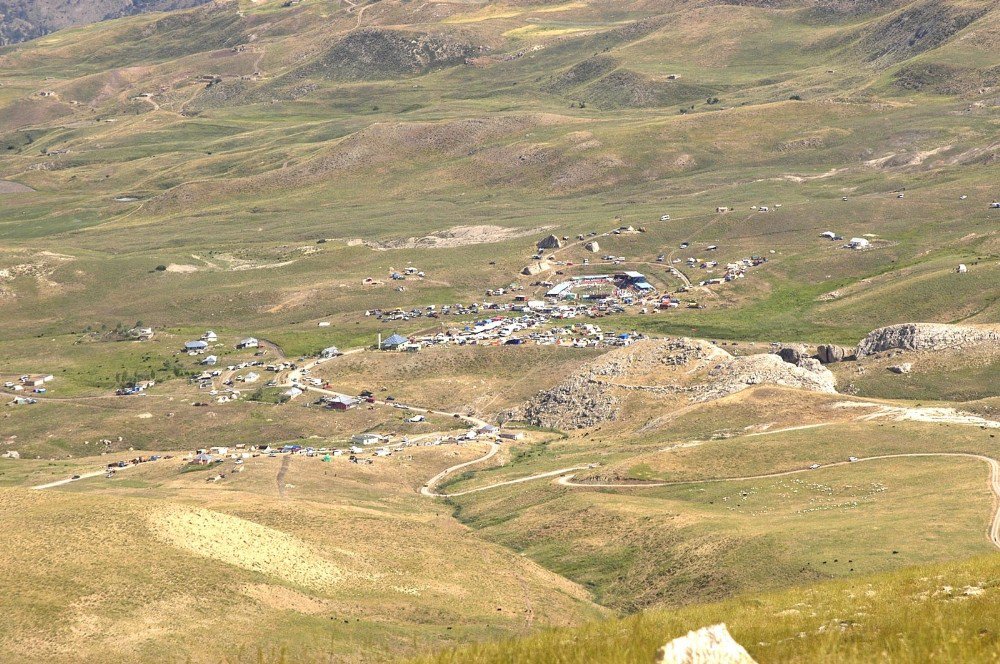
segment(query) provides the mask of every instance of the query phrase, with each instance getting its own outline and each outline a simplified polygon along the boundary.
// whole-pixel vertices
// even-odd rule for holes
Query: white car
[[[857,457],[851,456],[848,459],[849,462],[854,463],[852,462],[857,462],[859,459]]]
[[[670,220],[670,215],[668,214],[664,214],[666,215],[662,215],[660,218],[661,221],[666,221]]]
[[[820,464],[815,463],[809,466],[810,471],[811,470],[814,470],[819,468],[821,467]]]

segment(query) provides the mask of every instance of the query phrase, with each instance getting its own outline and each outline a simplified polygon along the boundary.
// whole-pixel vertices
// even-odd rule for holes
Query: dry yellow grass
[[[0,489],[0,514],[6,533],[0,544],[4,583],[11,593],[7,608],[0,617],[0,652],[19,661],[137,662],[177,657],[206,663],[241,652],[250,658],[283,647],[295,658],[358,662],[357,645],[366,643],[364,661],[373,661],[427,647],[526,632],[544,624],[573,624],[602,614],[582,588],[501,547],[484,542],[450,518],[441,505],[418,496],[415,489],[427,477],[458,458],[473,458],[477,449],[422,448],[410,455],[379,459],[379,466],[357,466],[339,458],[330,464],[306,456],[292,459],[284,475],[285,497],[280,499],[276,481],[281,459],[255,458],[217,485],[204,482],[209,471],[182,473],[178,459],[123,470],[115,480],[94,477],[56,490]]]

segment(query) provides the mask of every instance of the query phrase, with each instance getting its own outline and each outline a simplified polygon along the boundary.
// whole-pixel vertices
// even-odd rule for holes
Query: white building
[[[352,442],[362,445],[370,445],[382,442],[382,436],[375,433],[363,433],[352,436]]]

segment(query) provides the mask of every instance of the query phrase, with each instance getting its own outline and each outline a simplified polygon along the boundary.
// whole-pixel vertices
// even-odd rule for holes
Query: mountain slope
[[[30,40],[64,28],[102,21],[146,12],[165,11],[190,8],[211,0],[88,0],[83,3],[71,0],[0,0],[0,46]]]

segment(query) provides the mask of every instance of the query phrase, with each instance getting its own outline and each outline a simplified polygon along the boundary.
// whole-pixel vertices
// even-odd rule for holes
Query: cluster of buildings
[[[843,245],[843,248],[849,249],[860,250],[870,248],[871,242],[867,238],[861,237],[853,237]],[[831,241],[842,241],[845,239],[840,235],[831,231],[825,231],[820,234],[820,236]]]
[[[488,424],[481,427],[473,428],[459,435],[443,436],[420,442],[412,441],[406,436],[393,443],[393,435],[368,432],[353,435],[347,448],[324,446],[317,447],[289,444],[273,447],[267,444],[247,447],[244,443],[233,446],[217,446],[197,450],[185,456],[184,460],[193,465],[207,465],[220,464],[229,459],[241,465],[245,459],[264,457],[274,458],[280,455],[291,455],[317,458],[326,463],[337,457],[349,456],[349,460],[354,463],[370,464],[374,458],[389,457],[395,452],[414,447],[430,447],[451,444],[459,445],[474,440],[514,441],[524,439],[525,435],[519,431],[507,431]]]
[[[747,270],[767,262],[767,258],[759,256],[751,256],[725,265],[722,276],[709,278],[699,282],[699,286],[708,286],[720,284],[744,278]],[[700,268],[711,272],[715,270],[719,265],[718,261],[701,261],[699,264],[698,259],[688,259],[688,264],[693,267],[697,265]]]
[[[205,353],[209,349],[210,345],[218,342],[218,336],[215,332],[210,330],[205,332],[200,339],[185,342],[182,349],[191,356],[198,355]],[[239,341],[236,345],[237,350],[257,348],[261,345],[259,340],[253,337],[248,337]],[[202,361],[206,364],[211,363]],[[209,356],[216,359],[215,356]]]
[[[34,374],[30,375],[26,374],[21,376],[15,381],[5,381],[4,387],[17,395],[8,405],[29,405],[37,403],[37,400],[31,397],[21,396],[19,395],[29,389],[33,394],[44,394],[48,389],[44,386],[55,379],[53,376],[48,374]]]
[[[414,352],[424,347],[443,345],[553,345],[579,348],[596,347],[625,346],[646,336],[635,333],[606,333],[597,325],[585,323],[551,327],[547,326],[556,318],[536,311],[516,317],[499,316],[476,321],[461,329],[455,329],[431,335],[422,335],[407,338],[397,334],[382,342],[381,349]],[[573,318],[576,307],[566,307],[567,311],[559,312],[562,318]],[[590,314],[586,308],[579,308],[586,313]]]
[[[651,285],[642,273],[635,271],[625,271],[606,275],[588,275],[576,276],[552,286],[545,294],[546,299],[553,302],[566,301],[589,300],[606,304],[615,303],[630,304],[655,293],[656,289]]]
[[[146,380],[144,381],[138,381],[128,387],[124,387],[116,390],[115,394],[119,396],[125,396],[141,394],[151,387],[155,386],[156,382],[153,380]]]
[[[28,388],[37,393],[45,393],[44,386],[54,380],[54,376],[50,374],[26,374],[19,377],[17,381],[8,381],[4,383],[4,387],[15,392],[21,392]]]

